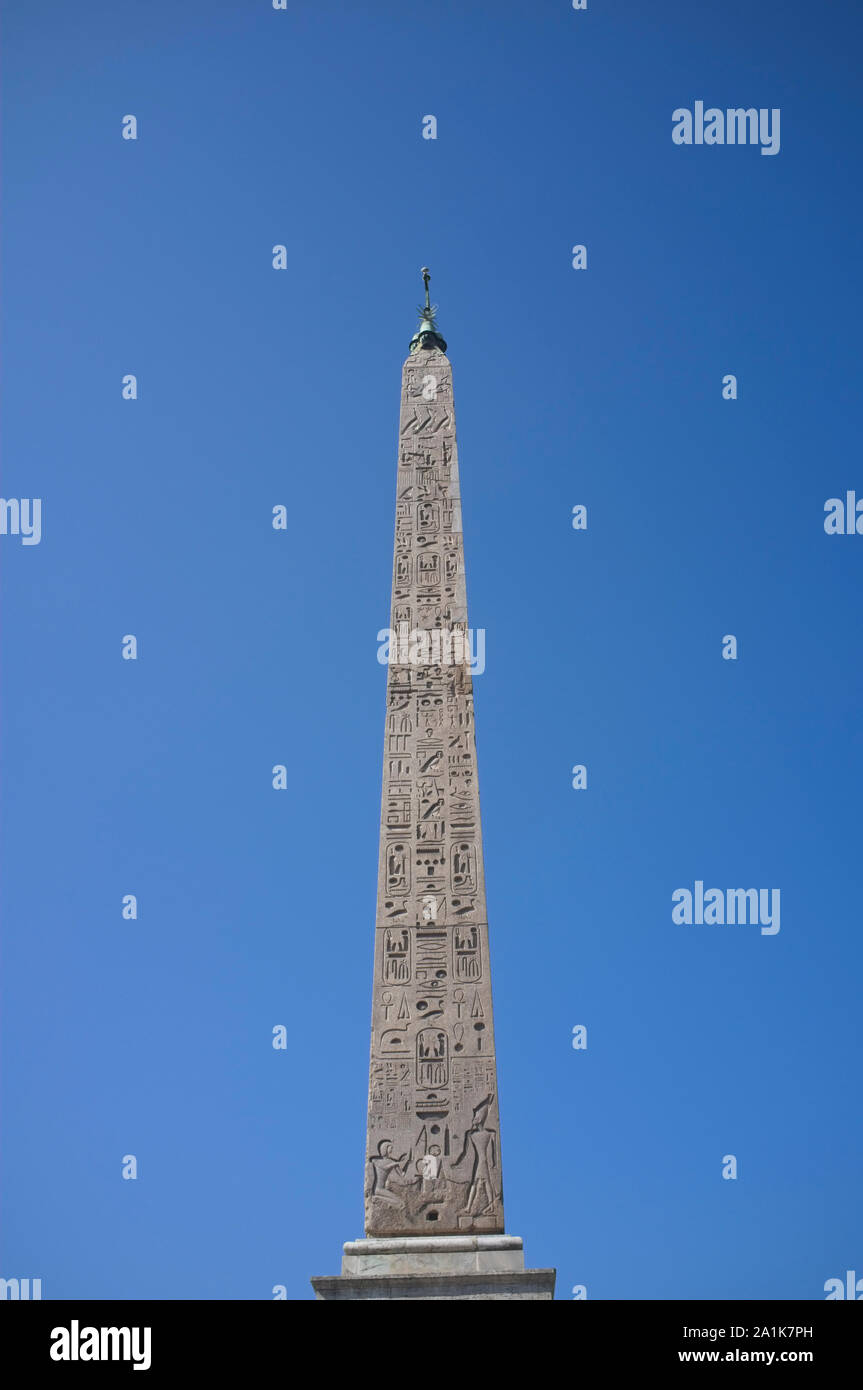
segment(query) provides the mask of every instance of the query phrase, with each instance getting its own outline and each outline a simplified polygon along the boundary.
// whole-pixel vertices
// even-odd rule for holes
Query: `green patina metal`
[[[434,348],[446,352],[447,344],[438,331],[436,319],[437,307],[430,304],[429,289],[430,272],[428,267],[423,267],[421,271],[425,288],[425,306],[418,306],[417,313],[420,319],[419,325],[410,343],[410,352],[415,353],[421,350],[428,350]]]

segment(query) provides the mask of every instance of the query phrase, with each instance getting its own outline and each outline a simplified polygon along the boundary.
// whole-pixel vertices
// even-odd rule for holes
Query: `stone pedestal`
[[[320,1276],[311,1280],[318,1300],[552,1300],[556,1275],[553,1269],[525,1270],[522,1238],[503,1235],[478,1234],[425,1237],[369,1238],[344,1243],[341,1276]]]

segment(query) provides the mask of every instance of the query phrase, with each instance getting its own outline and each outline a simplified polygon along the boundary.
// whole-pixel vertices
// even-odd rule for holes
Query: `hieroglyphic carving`
[[[504,1231],[497,1090],[471,676],[466,647],[440,639],[466,633],[467,621],[459,482],[450,363],[436,347],[411,355],[404,367],[398,453],[391,626],[395,632],[435,634],[388,668],[367,1151],[366,1230],[369,1235]]]
[[[405,983],[411,979],[411,938],[409,929],[391,930],[388,926],[383,933],[384,941],[382,955],[382,972],[384,981],[388,983]]]

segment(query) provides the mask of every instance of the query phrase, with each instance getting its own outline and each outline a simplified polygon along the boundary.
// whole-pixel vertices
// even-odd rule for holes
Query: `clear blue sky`
[[[311,1275],[338,1272],[342,1241],[360,1236],[385,676],[374,639],[388,621],[400,372],[427,263],[454,369],[471,625],[487,630],[487,667],[476,688],[508,1229],[524,1237],[530,1264],[559,1268],[558,1297],[583,1282],[590,1298],[824,1298],[824,1280],[862,1267],[860,1082],[861,536],[825,536],[824,501],[863,486],[860,452],[860,7],[853,3],[592,0],[581,14],[565,0],[439,0],[432,8],[387,1],[182,0],[2,3],[3,496],[43,498],[42,543],[2,537],[3,1276],[42,1277],[45,1298],[269,1298],[274,1284],[305,1300]],[[781,109],[781,152],[672,144],[672,110],[695,103]],[[708,886],[780,888],[781,932],[673,924],[671,893],[700,879]],[[289,792],[271,789],[273,764],[288,765]],[[570,788],[572,764],[588,765],[588,790]],[[137,1155],[139,1180],[121,1180],[122,1155]],[[138,636],[138,662],[120,659],[125,633]],[[124,374],[137,374],[139,400],[120,399]],[[125,893],[139,896],[139,920],[121,919]],[[739,400],[722,401],[724,374],[738,375]],[[573,244],[588,245],[588,270],[571,269]],[[575,503],[589,507],[586,533],[569,525]],[[120,139],[124,115],[138,117],[138,141]],[[571,1049],[573,1025],[588,1026],[588,1050]],[[723,1155],[737,1156],[738,1180],[721,1179]],[[287,246],[288,270],[271,269],[274,244]],[[288,505],[288,531],[270,526],[277,503]],[[720,656],[727,633],[740,641],[736,663]],[[275,1024],[288,1027],[288,1051],[271,1048]],[[420,137],[425,114],[438,117],[437,141]]]

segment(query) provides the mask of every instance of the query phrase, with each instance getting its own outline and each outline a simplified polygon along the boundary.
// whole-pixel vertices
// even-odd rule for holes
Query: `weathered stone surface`
[[[457,645],[468,624],[451,362],[433,346],[413,352],[403,367],[398,455],[391,630],[404,635],[406,648],[388,668],[373,1001],[364,1227],[369,1235],[504,1232],[500,1141],[487,922],[469,653]]]
[[[521,1238],[504,1235],[502,1177],[488,936],[469,653],[457,646],[468,625],[451,367],[428,300],[426,271],[426,310],[403,370],[397,475],[391,630],[405,637],[406,648],[388,668],[373,996],[365,1200],[366,1239],[345,1243],[341,1274],[311,1280],[318,1300],[552,1300],[556,1271],[525,1269]]]
[[[345,1243],[342,1263],[342,1275],[364,1277],[431,1273],[446,1274],[524,1272],[524,1256],[521,1238],[504,1235],[489,1236],[411,1237],[392,1239],[371,1239]]]
[[[449,1273],[374,1277],[323,1276],[312,1280],[317,1300],[325,1301],[370,1300],[476,1301],[509,1300],[547,1301],[553,1299],[555,1278],[554,1269],[524,1271],[520,1273],[453,1274]]]

